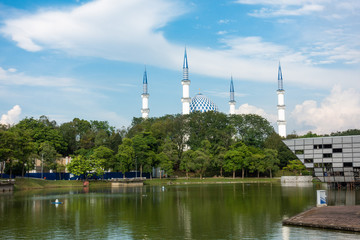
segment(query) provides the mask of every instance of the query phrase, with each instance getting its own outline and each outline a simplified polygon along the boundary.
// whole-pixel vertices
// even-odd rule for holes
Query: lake
[[[346,232],[297,227],[282,226],[282,220],[306,210],[316,205],[316,190],[326,189],[326,186],[310,184],[302,186],[298,186],[269,183],[237,183],[229,184],[171,185],[167,186],[151,186],[120,188],[61,189],[24,191],[0,194],[0,238],[7,239],[159,239],[327,239],[360,239],[360,234]],[[328,205],[358,205],[360,201],[360,191],[340,190],[328,190]],[[64,203],[59,205],[52,204],[57,199]]]

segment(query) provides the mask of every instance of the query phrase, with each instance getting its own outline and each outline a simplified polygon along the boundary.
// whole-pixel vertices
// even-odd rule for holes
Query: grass
[[[15,186],[15,190],[36,189],[52,188],[73,187],[82,187],[83,185],[83,181],[71,180],[72,181],[66,180],[56,180],[58,181],[48,180],[37,179],[27,178],[16,178],[14,188]],[[110,186],[110,183],[106,181],[91,181],[90,184],[92,186],[102,186],[106,187]]]
[[[205,178],[199,179],[201,178],[188,178],[190,179],[182,178],[175,178],[173,179],[149,179],[145,180],[144,184],[147,185],[158,185],[179,184],[201,184],[222,183],[248,183],[269,182],[278,182],[281,180],[277,178],[243,178],[245,179],[239,178]]]

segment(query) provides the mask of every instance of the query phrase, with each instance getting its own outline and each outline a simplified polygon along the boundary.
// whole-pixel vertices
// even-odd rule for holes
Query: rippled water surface
[[[308,228],[282,226],[281,221],[316,205],[316,190],[325,188],[319,185],[291,186],[282,186],[278,184],[262,183],[246,184],[238,183],[236,184],[221,184],[168,186],[164,189],[160,186],[150,186],[126,188],[86,189],[72,189],[25,191],[0,194],[0,231],[2,239],[181,239],[356,239],[360,239],[360,235],[352,233]],[[360,205],[360,192],[356,191],[335,190],[328,192],[329,205]],[[57,199],[64,204],[57,205],[51,204]]]

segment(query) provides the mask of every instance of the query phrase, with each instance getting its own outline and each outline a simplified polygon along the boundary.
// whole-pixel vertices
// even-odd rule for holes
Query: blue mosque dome
[[[202,112],[213,111],[218,111],[218,107],[208,98],[200,93],[193,97],[190,104],[190,112],[198,111]]]

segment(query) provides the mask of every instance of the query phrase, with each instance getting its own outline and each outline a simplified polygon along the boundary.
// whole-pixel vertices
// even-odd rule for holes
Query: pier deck
[[[0,192],[13,191],[15,180],[11,179],[7,180],[0,180]]]
[[[283,225],[291,225],[313,227],[320,228],[341,230],[352,231],[360,232],[360,206],[328,206],[324,207],[316,207],[295,216],[283,221]]]

